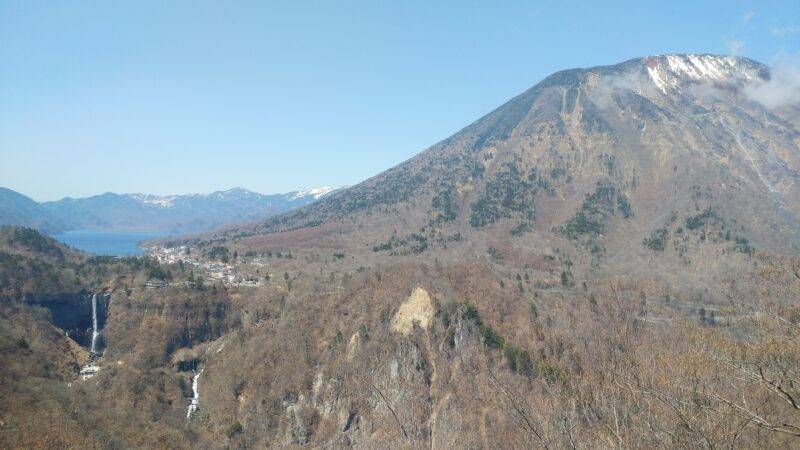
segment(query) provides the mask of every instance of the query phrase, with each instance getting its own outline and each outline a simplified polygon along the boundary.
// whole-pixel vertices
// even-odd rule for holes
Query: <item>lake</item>
[[[168,234],[153,232],[139,232],[104,230],[75,230],[50,236],[72,247],[82,251],[102,255],[122,256],[139,255],[144,251],[137,245],[140,241],[168,236]]]

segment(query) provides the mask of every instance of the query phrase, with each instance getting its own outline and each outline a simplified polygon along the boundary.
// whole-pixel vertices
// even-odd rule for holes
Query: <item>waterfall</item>
[[[81,369],[80,374],[82,380],[87,380],[93,377],[101,368],[95,364],[99,355],[98,344],[98,340],[100,336],[100,330],[98,318],[97,294],[93,294],[91,299],[92,307],[92,333],[89,359],[84,367]]]
[[[97,342],[99,335],[99,330],[97,310],[97,294],[93,294],[92,299],[92,335],[90,351],[90,355],[97,355]]]
[[[192,387],[193,395],[190,402],[187,412],[187,420],[191,419],[192,416],[197,409],[198,404],[199,400],[199,393],[198,380],[204,369],[204,368],[197,373],[193,376],[192,383]]]

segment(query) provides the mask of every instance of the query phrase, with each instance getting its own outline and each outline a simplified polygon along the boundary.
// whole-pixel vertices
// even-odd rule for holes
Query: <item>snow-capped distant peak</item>
[[[296,200],[304,197],[313,196],[315,200],[317,200],[331,192],[336,188],[329,186],[323,186],[300,191],[292,195],[291,199]]]
[[[163,208],[169,208],[181,205],[186,201],[216,201],[233,202],[251,200],[263,197],[263,195],[241,187],[234,188],[202,194],[193,194],[161,196],[157,195],[136,193],[137,194],[125,194],[143,204],[156,206]],[[285,194],[278,194],[290,200],[308,199],[312,198],[318,200],[336,189],[334,187],[324,186]]]
[[[681,85],[687,82],[724,82],[736,79],[737,80],[749,81],[758,77],[758,68],[744,59],[733,56],[699,55],[690,54],[686,55],[676,55],[670,54],[644,58],[645,68],[650,78],[659,90],[665,93],[669,90],[679,89]]]
[[[165,197],[148,194],[130,194],[130,198],[131,197],[137,200],[142,203],[146,204],[155,205],[164,208],[166,208],[174,206],[174,196],[165,196]]]
[[[241,187],[232,188],[227,190],[221,191],[216,191],[212,193],[208,194],[204,194],[205,197],[210,197],[225,198],[226,196],[241,195],[249,195],[254,193],[245,188]]]
[[[175,206],[171,198],[157,198],[155,199],[143,200],[143,203],[149,204],[153,204],[164,208]]]

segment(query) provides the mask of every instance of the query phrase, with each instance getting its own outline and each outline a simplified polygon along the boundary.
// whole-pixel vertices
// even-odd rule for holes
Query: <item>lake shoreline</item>
[[[170,233],[141,231],[126,231],[115,229],[83,229],[51,234],[49,236],[65,244],[78,250],[99,255],[114,256],[134,256],[144,254],[144,249],[139,246],[140,242],[152,239],[170,237]]]

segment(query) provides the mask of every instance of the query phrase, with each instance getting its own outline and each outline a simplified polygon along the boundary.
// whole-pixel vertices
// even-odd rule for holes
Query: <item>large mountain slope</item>
[[[245,246],[276,241],[275,233],[304,229],[304,236],[323,235],[335,224],[337,234],[354,238],[336,238],[335,245],[374,248],[393,254],[417,253],[461,245],[494,239],[538,251],[566,251],[574,261],[595,268],[629,266],[639,269],[639,262],[657,256],[680,265],[714,263],[719,255],[745,254],[755,249],[797,249],[800,243],[800,109],[774,93],[794,89],[768,67],[747,58],[706,55],[666,55],[632,59],[617,65],[559,71],[469,126],[404,163],[315,204],[253,225],[230,230],[215,237],[246,238]]]
[[[239,188],[205,194],[159,196],[144,194],[120,194],[110,193],[84,198],[67,198],[57,201],[38,203],[11,190],[3,189],[0,193],[0,224],[23,225],[49,232],[73,229],[103,229],[149,231],[180,233],[207,231],[225,225],[258,220],[311,203],[329,194],[334,189],[323,187],[303,191],[266,195]]]
[[[9,189],[0,187],[0,224],[7,225],[22,226],[26,226],[38,229],[44,232],[51,233],[65,230],[65,225],[61,219],[55,216],[41,205],[32,199],[26,196]]]

